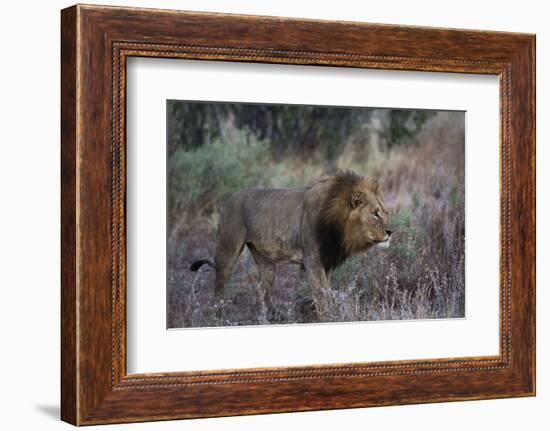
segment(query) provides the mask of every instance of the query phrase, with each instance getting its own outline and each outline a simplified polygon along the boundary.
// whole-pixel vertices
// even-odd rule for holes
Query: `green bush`
[[[196,149],[187,151],[178,148],[169,160],[168,172],[170,212],[171,220],[185,213],[193,213],[197,215],[212,215],[231,194],[240,189],[253,186],[261,185],[264,177],[264,168],[269,152],[268,145],[243,131],[237,131],[228,140],[218,138]]]

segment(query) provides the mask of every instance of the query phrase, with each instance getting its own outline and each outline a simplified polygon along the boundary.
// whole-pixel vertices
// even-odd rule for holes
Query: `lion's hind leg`
[[[230,243],[222,241],[218,243],[215,259],[215,272],[216,276],[215,279],[214,296],[217,303],[223,301],[225,294],[225,285],[231,276],[239,256],[244,246],[244,241],[237,241]]]
[[[258,268],[260,283],[259,282],[260,292],[261,313],[266,321],[276,320],[277,314],[272,302],[272,296],[271,294],[275,276],[275,264],[269,259],[265,257],[256,249],[252,243],[246,243],[251,253]]]
[[[242,251],[245,243],[245,230],[241,223],[236,223],[231,220],[227,220],[230,214],[224,213],[226,220],[220,224],[217,237],[217,241],[214,262],[215,274],[216,274],[214,291],[214,295],[217,302],[223,301],[224,297],[225,285],[232,274],[233,270]]]
[[[245,244],[246,230],[242,210],[242,197],[239,192],[230,198],[226,204],[221,216],[216,241],[216,247],[214,259],[215,278],[214,289],[214,299],[218,308],[216,313],[219,318],[223,317],[223,303],[225,295],[225,285],[231,276],[234,268]]]

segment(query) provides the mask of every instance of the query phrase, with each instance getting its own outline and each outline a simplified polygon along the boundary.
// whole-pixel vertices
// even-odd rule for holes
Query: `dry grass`
[[[388,151],[370,151],[366,161],[352,153],[358,150],[352,146],[335,163],[340,167],[352,168],[360,173],[379,177],[385,194],[387,206],[392,209],[392,226],[395,231],[391,246],[385,250],[370,250],[349,260],[331,275],[331,291],[325,292],[326,310],[321,316],[312,315],[308,306],[310,295],[303,271],[294,266],[279,265],[273,291],[273,302],[279,313],[276,323],[332,322],[448,318],[464,317],[465,299],[464,272],[464,124],[451,114],[440,113],[426,123],[415,144],[406,146],[394,146]],[[216,218],[214,209],[211,218],[187,213],[172,228],[168,243],[168,327],[198,327],[228,325],[252,325],[269,323],[259,293],[256,268],[248,251],[244,251],[226,288],[227,302],[224,306],[224,321],[220,320],[211,304],[213,271],[205,266],[195,273],[188,270],[190,263],[196,259],[213,256],[215,242]],[[280,163],[270,165],[272,182],[292,183],[316,176],[323,170],[321,166],[307,165],[296,171]]]

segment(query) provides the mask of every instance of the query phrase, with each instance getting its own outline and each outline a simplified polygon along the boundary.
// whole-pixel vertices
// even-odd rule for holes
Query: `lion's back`
[[[264,188],[256,188],[247,190],[243,198],[243,213],[245,224],[251,236],[276,237],[280,238],[290,231],[294,231],[299,228],[303,207],[304,193],[304,189],[286,189]]]
[[[228,200],[220,221],[220,229],[236,231],[244,230],[245,242],[253,245],[266,256],[279,260],[289,256],[296,256],[296,250],[301,249],[300,232],[305,188],[299,189],[253,188],[237,192]]]

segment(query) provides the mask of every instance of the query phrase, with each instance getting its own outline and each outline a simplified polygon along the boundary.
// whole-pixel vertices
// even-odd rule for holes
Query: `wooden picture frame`
[[[525,396],[535,395],[535,35],[386,25],[109,7],[77,5],[63,10],[61,23],[62,229],[61,420],[80,425],[360,407]],[[143,374],[126,374],[125,150],[125,64],[129,56],[333,66],[401,70],[454,72],[498,75],[500,79],[501,218],[500,227],[500,355],[494,356],[237,370]]]

